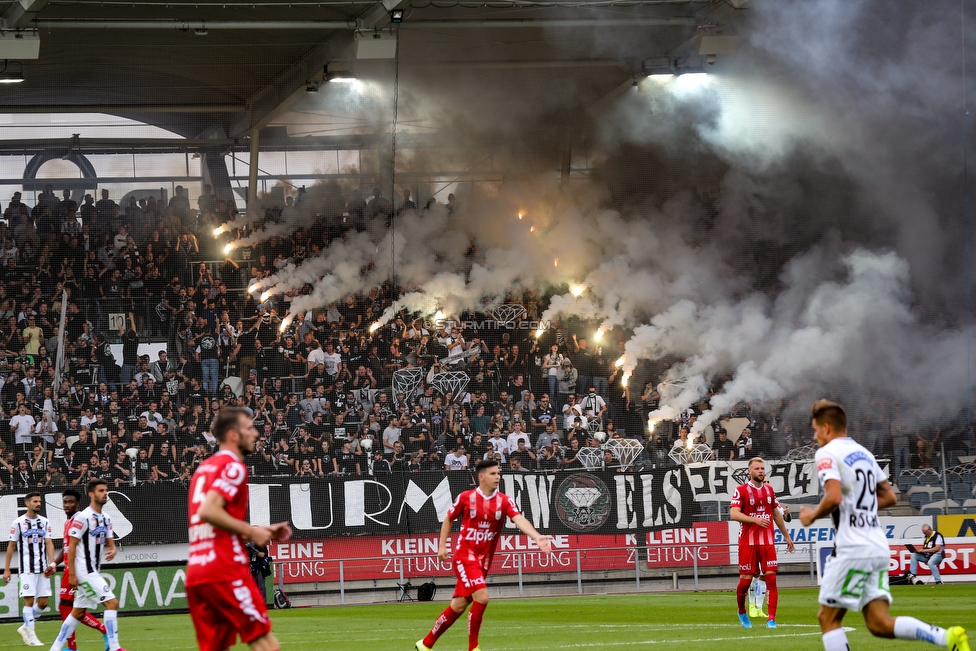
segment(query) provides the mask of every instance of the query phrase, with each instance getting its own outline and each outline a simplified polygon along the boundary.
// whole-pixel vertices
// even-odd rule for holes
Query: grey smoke
[[[542,138],[560,107],[552,98],[535,108],[520,82],[426,88],[419,78],[410,82],[408,115],[435,114],[458,144],[497,141],[511,178],[499,187],[475,187],[460,196],[459,211],[449,216],[443,207],[400,217],[395,230],[349,236],[299,267],[289,269],[262,285],[283,292],[310,282],[314,291],[293,301],[292,312],[316,308],[395,276],[409,290],[397,307],[450,313],[497,304],[508,291],[584,284],[582,296],[562,292],[553,299],[542,319],[579,314],[604,331],[614,328],[627,335],[625,370],[636,374],[639,360],[678,356],[663,385],[666,408],[679,410],[699,401],[717,381],[720,386],[700,424],[744,401],[767,405],[782,398],[852,388],[866,396],[882,393],[925,408],[925,414],[951,415],[968,400],[961,166],[962,81],[958,4],[938,1],[922,5],[873,1],[757,2],[739,28],[745,47],[734,57],[723,59],[704,88],[680,79],[662,86],[650,81],[579,122],[584,131],[575,142],[590,148],[595,168],[592,179],[561,188],[553,173],[552,147]],[[417,153],[411,163],[429,169],[439,156],[457,165],[456,151]],[[539,143],[534,157],[518,158],[528,140]],[[474,264],[463,255],[473,243],[482,255]],[[570,93],[555,93],[564,107],[574,106]]]

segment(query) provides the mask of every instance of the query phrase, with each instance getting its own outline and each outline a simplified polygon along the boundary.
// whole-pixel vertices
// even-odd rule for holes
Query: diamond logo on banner
[[[579,449],[576,456],[577,460],[579,460],[582,466],[588,470],[594,470],[602,467],[603,453],[600,448],[590,448],[588,447]]]
[[[410,367],[394,371],[392,384],[394,396],[394,403],[398,408],[397,396],[402,394],[409,399],[419,386],[424,374],[423,368],[419,367]]]
[[[582,532],[593,531],[603,525],[609,519],[611,507],[610,493],[606,486],[598,477],[585,473],[577,473],[567,478],[559,487],[556,498],[556,514],[566,526],[575,531]],[[592,448],[583,448],[581,453]]]
[[[526,308],[521,305],[515,304],[503,304],[488,312],[500,325],[508,325],[515,322],[518,319],[526,314]]]
[[[463,392],[469,383],[470,379],[467,373],[460,371],[453,371],[439,373],[434,375],[430,383],[434,387],[443,394],[450,392],[456,397]]]
[[[643,449],[642,445],[639,441],[631,439],[610,439],[606,444],[606,449],[610,450],[619,461],[621,466],[626,469],[631,467],[636,459],[641,453]]]

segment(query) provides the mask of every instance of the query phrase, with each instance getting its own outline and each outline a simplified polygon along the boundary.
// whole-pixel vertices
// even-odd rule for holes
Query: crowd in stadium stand
[[[464,470],[493,454],[511,471],[558,471],[582,467],[578,451],[618,437],[641,442],[641,455],[625,463],[608,448],[601,464],[615,469],[675,465],[672,448],[685,446],[704,403],[648,433],[647,414],[658,406],[657,384],[673,360],[642,361],[627,388],[614,361],[623,354],[624,333],[609,330],[598,342],[586,339],[593,326],[575,321],[550,325],[536,338],[535,325],[548,299],[527,291],[504,300],[525,310],[514,323],[471,311],[434,322],[429,315],[401,313],[373,333],[369,328],[404,289],[387,284],[310,312],[298,313],[285,330],[279,328],[295,296],[311,292],[311,285],[264,300],[246,289],[290,260],[301,261],[364,220],[394,218],[390,203],[379,195],[336,218],[319,219],[286,238],[274,237],[225,257],[221,247],[241,232],[213,238],[213,228],[236,217],[232,204],[217,200],[207,185],[193,210],[182,188],[165,204],[149,197],[119,206],[104,189],[99,200],[87,194],[79,207],[68,190],[59,199],[49,186],[30,208],[14,194],[0,224],[0,415],[9,427],[0,440],[0,489],[81,484],[96,476],[118,485],[185,479],[217,447],[208,425],[221,404],[250,407],[261,438],[247,462],[254,474],[314,476]],[[963,453],[967,433],[961,428],[920,428],[897,404],[880,400],[853,410],[852,433],[878,455],[893,457],[897,469],[932,466],[939,443]],[[726,416],[748,419],[743,431],[716,430],[711,440],[712,458],[723,460],[784,456],[813,442],[804,409],[788,402],[759,409],[742,404]],[[53,390],[62,290],[67,291],[65,368],[56,397]],[[156,356],[139,355],[139,344],[166,342]],[[440,373],[463,372],[465,381],[437,382]],[[111,342],[122,342],[121,359],[112,354]],[[297,208],[290,198],[277,215]],[[53,418],[44,417],[45,400],[53,409]],[[415,382],[396,381],[413,374]]]

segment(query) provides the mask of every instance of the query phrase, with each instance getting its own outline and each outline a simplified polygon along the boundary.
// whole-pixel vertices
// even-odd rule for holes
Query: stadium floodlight
[[[0,83],[8,84],[21,83],[25,81],[25,77],[23,73],[23,65],[19,62],[4,61],[3,67],[0,71]],[[16,63],[20,68],[20,70],[10,70],[9,68],[11,63]]]
[[[391,11],[391,22],[395,24],[402,23],[404,18],[404,10],[400,9],[395,9]]]
[[[674,64],[671,59],[664,57],[649,59],[642,62],[641,67],[640,75],[660,82],[669,80],[674,77]]]
[[[345,83],[354,82],[356,79],[348,62],[343,65],[338,62],[332,62],[325,65],[324,75],[324,79],[329,82]]]

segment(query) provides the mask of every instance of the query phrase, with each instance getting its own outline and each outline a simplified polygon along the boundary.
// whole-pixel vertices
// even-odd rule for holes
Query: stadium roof
[[[399,27],[401,67],[432,74],[452,69],[456,73],[512,75],[543,74],[577,85],[582,96],[596,99],[631,81],[647,60],[660,61],[698,55],[696,40],[701,26],[720,26],[737,16],[746,0],[651,0],[616,3],[582,0],[471,2],[336,0],[200,0],[0,0],[0,47],[19,30],[35,31],[40,40],[39,59],[20,59],[26,82],[0,85],[0,112],[61,112],[112,113],[164,128],[188,138],[238,139],[267,124],[304,96],[307,83],[321,81],[327,63],[356,61],[355,35],[372,37],[376,30],[390,30],[392,9],[404,9],[404,21]]]

